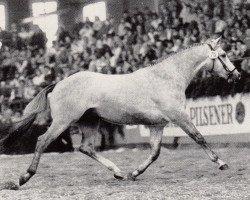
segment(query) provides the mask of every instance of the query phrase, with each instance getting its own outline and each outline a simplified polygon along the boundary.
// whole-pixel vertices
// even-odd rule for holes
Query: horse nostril
[[[241,79],[241,74],[238,74],[237,78],[240,79]]]

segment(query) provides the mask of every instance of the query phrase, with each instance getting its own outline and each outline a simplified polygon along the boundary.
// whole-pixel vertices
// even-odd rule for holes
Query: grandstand
[[[186,92],[187,98],[194,99],[215,96],[226,96],[246,93],[250,93],[250,2],[246,0],[165,0],[142,0],[138,1],[126,0],[107,0],[103,1],[87,0],[30,0],[0,0],[0,42],[1,47],[0,54],[0,101],[1,105],[0,116],[0,124],[10,124],[20,119],[22,115],[22,111],[26,104],[43,88],[51,83],[55,83],[77,72],[89,70],[99,73],[114,74],[123,74],[130,73],[154,63],[154,61],[195,43],[205,42],[209,38],[222,36],[222,47],[226,50],[228,55],[242,75],[241,81],[235,84],[226,81],[218,77],[214,77],[202,71],[192,82]],[[38,124],[47,124],[49,119],[40,118]]]

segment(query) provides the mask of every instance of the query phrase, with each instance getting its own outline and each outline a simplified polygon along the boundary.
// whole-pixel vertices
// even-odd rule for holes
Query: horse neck
[[[155,67],[153,71],[161,78],[166,80],[167,81],[172,80],[170,81],[174,81],[185,90],[187,88],[191,81],[204,65],[204,61],[208,56],[208,50],[206,45],[202,45],[193,47],[190,48],[182,51],[173,55],[159,63]]]

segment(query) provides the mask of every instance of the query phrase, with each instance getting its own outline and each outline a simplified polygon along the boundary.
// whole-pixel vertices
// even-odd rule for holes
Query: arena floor
[[[42,158],[38,173],[24,186],[17,190],[0,190],[0,199],[14,200],[19,199],[31,200],[42,199],[50,200],[58,199],[73,200],[80,199],[84,200],[107,199],[117,200],[121,199],[128,200],[138,199],[157,200],[162,199],[166,200],[171,199],[177,200],[181,199],[200,200],[215,199],[250,200],[250,149],[244,148],[227,148],[223,149],[214,149],[229,164],[230,169],[226,171],[220,171],[215,164],[210,161],[201,149],[172,150],[162,149],[161,157],[148,170],[135,181],[119,181],[113,178],[113,174],[91,159],[77,152],[60,154],[53,153],[44,155]],[[31,160],[32,155],[16,156],[12,156],[0,155],[0,182],[2,186],[4,181],[17,181],[19,175],[25,171]],[[101,153],[116,162],[120,168],[127,172],[133,170],[141,162],[146,158],[149,150],[129,150],[122,151],[121,148],[119,152],[111,151]]]

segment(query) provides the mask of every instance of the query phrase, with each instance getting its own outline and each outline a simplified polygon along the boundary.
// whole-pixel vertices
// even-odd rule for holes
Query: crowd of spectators
[[[130,12],[125,11],[119,21],[111,17],[102,22],[97,16],[93,22],[87,19],[80,23],[76,23],[73,31],[69,31],[60,26],[57,33],[57,39],[50,48],[46,48],[46,34],[36,25],[23,24],[19,32],[16,24],[11,25],[10,31],[0,31],[1,46],[0,55],[0,102],[1,106],[0,119],[3,123],[18,120],[21,115],[21,111],[26,102],[30,101],[38,92],[43,87],[53,82],[57,82],[77,72],[86,70],[108,74],[122,74],[131,73],[150,64],[155,60],[168,55],[194,43],[205,42],[208,38],[222,36],[222,47],[227,51],[228,55],[234,62],[239,71],[244,73],[244,82],[237,86],[229,86],[219,78],[211,78],[207,73],[202,73],[196,78],[187,91],[187,97],[198,97],[204,95],[215,95],[221,92],[227,93],[250,91],[250,59],[242,59],[250,56],[250,13],[244,0],[236,5],[229,0],[215,0],[193,1],[185,0],[179,1],[171,0],[159,5],[158,13],[152,12],[147,6],[142,10],[136,9]],[[225,86],[219,87],[219,90],[199,88],[200,84],[210,88],[218,81]]]

